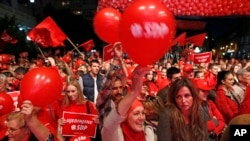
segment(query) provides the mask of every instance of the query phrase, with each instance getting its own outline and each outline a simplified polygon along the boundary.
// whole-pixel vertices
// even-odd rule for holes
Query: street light
[[[30,4],[31,2],[33,16],[35,16],[35,7],[34,6],[35,0],[30,0]]]

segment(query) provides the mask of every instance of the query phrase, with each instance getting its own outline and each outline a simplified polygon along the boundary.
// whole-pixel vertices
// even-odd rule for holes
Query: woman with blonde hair
[[[58,113],[58,117],[60,117],[58,121],[57,137],[62,140],[64,140],[64,138],[62,134],[61,135],[61,130],[64,125],[67,124],[67,120],[63,118],[63,113],[66,112],[84,113],[89,114],[98,115],[98,111],[97,110],[94,103],[85,99],[82,93],[82,90],[80,86],[78,81],[73,78],[69,78],[67,82],[67,86],[66,86],[64,98],[62,102],[61,108]],[[98,123],[98,116],[92,120],[96,123]],[[67,138],[66,139],[67,141]]]

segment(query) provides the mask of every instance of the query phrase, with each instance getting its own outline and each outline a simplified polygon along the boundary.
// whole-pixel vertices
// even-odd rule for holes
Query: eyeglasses
[[[18,130],[20,130],[26,127],[25,125],[17,129],[9,128],[6,130],[10,133],[13,133],[17,131]]]

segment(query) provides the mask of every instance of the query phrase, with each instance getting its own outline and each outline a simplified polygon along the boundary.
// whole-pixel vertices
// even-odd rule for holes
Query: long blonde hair
[[[78,104],[82,104],[86,102],[86,100],[83,95],[83,92],[79,83],[76,79],[71,78],[67,80],[67,83],[66,90],[68,86],[71,85],[76,87],[78,96],[76,102]],[[71,102],[67,94],[65,92],[64,98],[62,104],[62,106],[68,106]]]

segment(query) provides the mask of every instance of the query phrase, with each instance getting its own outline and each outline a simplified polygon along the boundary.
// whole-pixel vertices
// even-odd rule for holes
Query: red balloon
[[[10,59],[12,59],[12,57],[10,58],[8,54],[0,54],[0,62],[3,63],[9,63]]]
[[[0,67],[1,70],[8,70],[9,68],[8,64],[1,64]]]
[[[119,41],[119,26],[121,15],[121,13],[115,9],[113,8],[104,8],[97,12],[95,16],[94,15],[93,24],[95,33],[97,34],[99,38],[108,43],[114,43],[118,41]]]
[[[17,103],[17,107],[20,108],[23,102],[23,100],[21,96],[22,95],[18,95]]]
[[[71,138],[70,137],[70,141],[91,141],[90,137],[85,135],[76,135]]]
[[[29,100],[36,106],[43,107],[49,104],[57,99],[61,94],[63,86],[60,75],[59,74],[57,70],[53,68],[42,67],[40,68],[35,68],[26,73],[23,78],[20,84],[20,94],[22,99],[25,100]]]
[[[6,129],[7,129],[6,124],[5,122],[7,117],[9,114],[8,112],[8,114],[0,115],[0,131]],[[0,135],[0,137],[1,137],[1,136]]]
[[[157,0],[138,0],[131,4],[124,12],[121,19],[120,26],[120,37],[124,50],[132,60],[143,66],[147,65],[152,64],[161,58],[169,49],[173,38],[174,38],[176,25],[175,20],[173,15],[167,8],[167,7]]]
[[[5,93],[7,92],[0,92],[0,116],[6,114],[7,114],[13,111],[15,107],[14,106],[14,102],[11,96],[7,94]]]
[[[80,67],[82,65],[87,64],[82,60],[79,59],[75,61],[75,64],[76,68]]]

